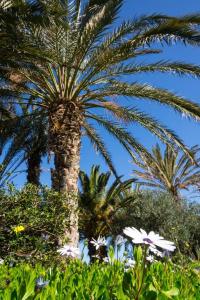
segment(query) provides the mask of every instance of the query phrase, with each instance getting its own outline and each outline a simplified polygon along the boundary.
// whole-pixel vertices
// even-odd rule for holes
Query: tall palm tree
[[[0,121],[0,153],[4,152],[4,155],[2,157],[1,171],[2,183],[6,182],[10,176],[10,181],[14,172],[15,176],[17,171],[17,170],[24,161],[27,165],[27,182],[39,186],[40,184],[40,178],[41,168],[40,168],[42,158],[47,152],[47,129],[46,127],[47,123],[45,117],[37,114],[37,112],[30,111],[27,106],[21,106],[22,112],[14,113],[9,118],[5,118]]]
[[[43,119],[42,121],[41,118],[38,123],[34,121],[30,124],[32,124],[32,128],[30,128],[26,142],[23,148],[25,152],[25,157],[24,157],[27,163],[27,182],[35,185],[38,186],[40,185],[40,181],[41,167],[42,157],[46,155],[47,153],[47,137],[45,129],[46,129],[46,124]]]
[[[47,127],[46,117],[35,115],[33,113],[29,114],[28,106],[19,99],[7,102],[7,98],[1,97],[0,106],[0,114],[9,117],[5,122],[1,122],[0,126],[1,142],[7,149],[1,165],[1,180],[2,186],[8,179],[10,180],[18,173],[17,169],[25,160],[27,164],[27,182],[32,184],[39,185],[41,157],[46,153],[47,145],[46,125]],[[24,83],[24,77],[14,70],[17,68],[22,68],[31,67],[30,55],[26,51],[22,51],[17,47],[23,41],[23,35],[17,26],[19,19],[24,23],[28,22],[35,26],[38,24],[42,25],[49,18],[46,18],[42,10],[42,6],[38,3],[34,2],[30,2],[30,5],[26,5],[25,1],[2,0],[0,4],[0,25],[1,29],[0,33],[1,37],[0,42],[1,43],[0,48],[1,63],[0,75],[1,85],[5,85],[5,71],[8,65],[10,70],[7,74],[12,83],[12,88],[20,84]],[[19,111],[23,111],[19,115]],[[13,109],[15,113],[13,115]]]
[[[115,216],[118,212],[121,209],[129,203],[129,202],[134,200],[134,197],[128,192],[132,184],[136,180],[132,179],[121,182],[117,179],[109,186],[109,181],[111,178],[111,172],[101,173],[100,170],[100,166],[92,166],[91,171],[89,177],[85,172],[81,171],[79,176],[80,180],[80,231],[82,238],[86,238],[90,242],[92,238],[96,239],[100,236],[105,236],[107,237],[112,234],[113,228],[112,228]],[[94,245],[89,242],[88,245],[89,255],[91,259],[96,253]]]
[[[22,113],[18,117],[20,124],[20,131],[22,132],[21,145],[21,149],[24,153],[24,161],[26,161],[27,167],[27,182],[38,186],[40,185],[40,181],[41,165],[42,157],[47,154],[47,124],[48,124],[46,116],[38,113],[37,109],[31,109],[30,105],[21,106]]]
[[[5,48],[7,38],[19,36],[20,42],[14,44],[14,52],[19,54],[16,64],[16,54],[10,62],[0,64],[0,71],[6,83],[0,90],[0,94],[6,96],[6,101],[27,101],[27,95],[34,97],[33,103],[48,115],[48,138],[49,148],[54,154],[54,162],[55,168],[52,172],[52,185],[56,190],[68,193],[68,202],[71,208],[70,221],[70,229],[67,235],[74,245],[78,242],[77,182],[79,171],[81,137],[83,130],[100,152],[115,175],[117,175],[109,153],[104,144],[103,139],[97,131],[96,125],[103,127],[121,143],[133,158],[136,153],[145,152],[144,147],[124,128],[121,122],[130,123],[137,122],[166,143],[174,142],[190,155],[180,139],[169,129],[127,102],[127,98],[133,98],[145,99],[172,107],[175,110],[197,119],[200,117],[200,108],[198,104],[178,96],[166,90],[126,79],[128,75],[144,72],[167,72],[180,75],[200,76],[200,67],[181,62],[158,61],[148,64],[138,64],[135,59],[144,55],[156,54],[160,52],[155,45],[170,44],[177,42],[199,46],[200,36],[196,26],[200,21],[200,15],[185,16],[179,19],[162,15],[143,16],[133,20],[123,22],[117,26],[113,27],[124,0],[74,0],[30,1],[23,1],[23,8],[39,5],[41,13],[33,15],[40,18],[36,25],[26,19],[17,7],[18,3],[0,15],[0,22],[6,25],[6,20],[11,20],[14,12],[15,20],[13,29],[12,24],[3,27],[3,38],[1,42]],[[17,35],[8,34],[17,31]],[[44,23],[40,22],[44,15]]]
[[[148,186],[153,188],[157,188],[161,190],[166,191],[172,194],[175,200],[180,199],[180,190],[187,190],[191,187],[197,186],[197,185],[200,180],[200,169],[199,165],[200,161],[199,154],[199,147],[195,146],[191,148],[191,152],[194,156],[196,162],[192,161],[184,152],[181,156],[178,151],[172,149],[172,148],[167,145],[163,155],[158,143],[156,146],[152,148],[152,153],[147,156],[144,155],[140,161],[139,160],[135,163],[140,167],[141,170],[134,170],[134,176],[136,175],[139,180],[140,185]]]
[[[24,160],[22,152],[20,151],[22,145],[24,133],[20,132],[21,130],[19,122],[15,118],[15,114],[5,110],[1,112],[0,129],[0,153],[1,157],[0,158],[1,162],[0,167],[0,186],[1,188],[7,183],[11,181],[19,173],[18,169]]]

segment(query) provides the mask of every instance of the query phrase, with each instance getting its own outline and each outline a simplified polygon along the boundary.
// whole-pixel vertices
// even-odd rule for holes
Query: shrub
[[[8,260],[18,260],[31,259],[31,262],[40,261],[46,261],[54,259],[59,240],[64,238],[64,232],[68,224],[68,209],[66,203],[66,198],[60,194],[46,188],[39,189],[31,185],[27,185],[21,190],[16,190],[13,186],[9,186],[8,191],[1,191],[0,196],[0,257],[5,258]]]
[[[126,226],[132,226],[138,228],[143,228],[148,232],[152,230],[158,233],[168,239],[174,241],[181,252],[185,254],[197,257],[198,250],[200,246],[200,205],[196,203],[189,203],[183,200],[179,205],[173,201],[172,197],[166,193],[146,191],[138,194],[137,201],[130,202],[128,206],[122,210],[118,212],[113,229],[115,234],[121,233],[123,228]]]

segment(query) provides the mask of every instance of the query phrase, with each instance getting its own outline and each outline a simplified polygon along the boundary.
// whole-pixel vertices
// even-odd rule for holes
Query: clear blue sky
[[[120,19],[129,19],[143,14],[162,13],[176,16],[181,15],[200,12],[200,0],[142,0],[126,0],[120,14]],[[200,124],[181,117],[176,113],[171,110],[149,102],[137,101],[133,101],[133,104],[138,104],[138,107],[151,114],[177,132],[188,146],[200,143]],[[194,79],[187,77],[181,78],[173,75],[159,74],[155,74],[142,75],[137,76],[137,80],[154,85],[159,87],[163,87],[175,92],[180,95],[200,103],[200,80]],[[194,63],[200,65],[200,48],[188,46],[187,47],[178,45],[180,46],[165,47],[162,54],[154,58],[158,60],[162,59],[179,60]],[[130,158],[117,142],[115,142],[105,133],[105,140],[109,147],[119,174],[124,175],[124,179],[130,177],[132,172],[133,167],[130,163]],[[81,154],[81,169],[88,172],[90,169],[92,164],[102,164],[102,170],[107,170],[106,166],[100,157],[95,152],[85,137],[83,139]],[[157,142],[157,139],[143,129],[137,126],[132,126],[131,131],[137,139],[147,147],[149,148]],[[41,179],[43,184],[49,184],[50,180],[50,175],[48,169],[49,167],[45,161],[43,165],[44,170],[42,174]],[[23,185],[25,177],[24,174],[15,179],[15,183],[19,186]],[[147,58],[143,59],[147,62]]]

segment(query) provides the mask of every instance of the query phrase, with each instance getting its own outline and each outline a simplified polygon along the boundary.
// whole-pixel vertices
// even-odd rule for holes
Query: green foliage
[[[24,264],[11,268],[5,265],[0,266],[0,300],[22,299],[34,300],[32,299],[51,300],[57,299],[62,300],[70,300],[74,299],[79,300],[129,300],[144,299],[153,300],[165,300],[169,299],[186,300],[195,300],[199,299],[200,285],[200,275],[197,268],[192,265],[184,266],[176,266],[169,262],[165,263],[158,262],[148,266],[145,273],[144,284],[141,290],[139,290],[141,283],[142,266],[139,261],[136,267],[124,272],[124,265],[117,261],[110,265],[96,263],[91,265],[87,265],[79,261],[72,261],[63,270],[57,267],[53,267],[47,270],[38,265],[34,268],[27,264]],[[36,286],[36,280],[40,277],[48,283],[43,287]]]
[[[152,153],[148,153],[147,155],[142,155],[141,160],[137,160],[136,163],[140,168],[140,170],[134,170],[134,174],[139,178],[139,184],[142,185],[154,188],[171,193],[173,195],[174,199],[178,201],[180,198],[180,190],[187,190],[191,187],[197,187],[199,183],[200,179],[199,156],[199,146],[194,146],[190,148],[190,152],[194,159],[189,158],[187,154],[184,153],[180,156],[178,149],[173,149],[168,145],[165,149],[163,155],[159,145],[158,144],[152,148]]]
[[[128,206],[119,212],[116,221],[114,229],[117,234],[122,232],[122,229],[126,226],[132,226],[138,228],[142,228],[149,232],[152,230],[159,233],[167,239],[174,241],[179,250],[183,253],[198,256],[198,249],[200,246],[200,205],[196,203],[188,203],[182,200],[179,204],[175,203],[171,195],[165,193],[148,191],[138,193],[138,200],[135,204],[130,202]]]
[[[62,196],[62,195],[46,188],[39,189],[31,185],[27,185],[21,190],[16,190],[13,186],[9,186],[7,193],[1,190],[0,199],[0,257],[5,258],[12,261],[29,259],[31,262],[40,261],[47,261],[56,258],[56,250],[60,239],[64,238],[64,231],[68,226],[68,210],[66,202],[66,196]],[[18,228],[17,226],[23,226]]]
[[[80,232],[82,237],[90,239],[93,238],[98,238],[99,235],[107,236],[111,233],[111,229],[115,215],[122,207],[127,205],[130,200],[129,196],[126,197],[125,192],[130,189],[132,184],[136,180],[131,179],[121,182],[119,178],[115,180],[109,185],[109,181],[111,178],[111,172],[101,173],[100,170],[100,166],[92,166],[91,171],[89,177],[85,172],[81,171],[79,176],[80,180]]]

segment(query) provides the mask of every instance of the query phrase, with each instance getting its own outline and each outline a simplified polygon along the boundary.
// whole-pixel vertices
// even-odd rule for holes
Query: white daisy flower
[[[101,246],[106,246],[107,243],[105,237],[102,237],[100,235],[96,241],[93,237],[92,239],[93,240],[89,242],[94,245],[97,251]]]
[[[103,260],[105,263],[111,263],[111,261],[109,257],[104,257]]]
[[[100,259],[100,257],[97,253],[97,255],[93,255],[91,256],[97,259]]]
[[[64,246],[57,250],[57,252],[58,252],[63,256],[72,257],[70,258],[75,258],[79,256],[80,254],[80,250],[76,247],[74,247],[70,245],[65,244]]]
[[[49,284],[49,280],[44,281],[43,277],[40,277],[36,279],[36,284],[37,288],[42,288],[48,285]]]
[[[146,257],[146,260],[152,263],[152,262],[156,261],[152,255],[150,255]]]
[[[140,229],[140,231],[133,227],[128,227],[123,230],[123,231],[127,236],[131,237],[134,244],[145,244],[150,246],[154,248],[157,246],[166,250],[173,251],[174,251],[176,247],[175,247],[174,243],[166,240],[164,240],[164,238],[158,234],[157,234],[152,231],[148,234],[147,233],[147,232],[142,229]]]
[[[132,268],[135,264],[135,260],[131,259],[132,258],[127,258],[125,261],[125,267],[128,268]]]

